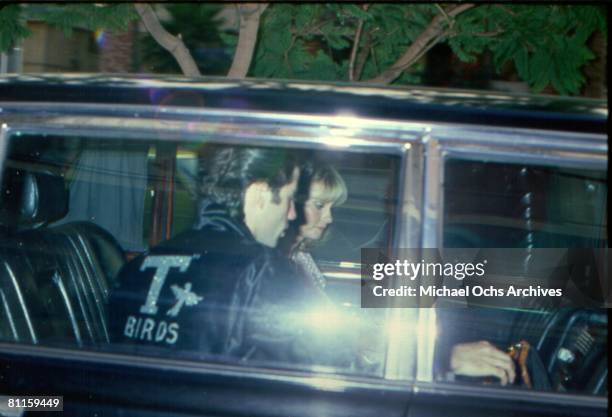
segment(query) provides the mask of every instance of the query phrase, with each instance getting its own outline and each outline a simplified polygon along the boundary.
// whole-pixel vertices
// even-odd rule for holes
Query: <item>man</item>
[[[147,345],[149,353],[159,348],[160,353],[168,352],[168,348],[178,350],[190,356],[222,355],[245,359],[254,348],[247,334],[248,312],[256,299],[263,282],[274,273],[274,247],[290,221],[295,218],[294,196],[300,171],[293,154],[283,148],[225,147],[207,145],[209,149],[200,165],[200,186],[201,196],[199,217],[194,228],[163,243],[126,264],[119,274],[117,287],[112,291],[109,303],[111,341],[127,346],[128,350],[139,350],[140,345]]]

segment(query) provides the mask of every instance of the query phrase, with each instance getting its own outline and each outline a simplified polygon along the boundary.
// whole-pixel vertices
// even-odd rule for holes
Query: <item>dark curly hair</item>
[[[200,199],[225,206],[232,217],[240,217],[242,213],[244,194],[249,185],[261,181],[267,183],[272,190],[275,204],[280,202],[279,189],[285,185],[291,182],[294,169],[298,167],[296,155],[289,149],[266,147],[255,147],[216,145],[209,144],[201,156],[199,163],[199,169]]]

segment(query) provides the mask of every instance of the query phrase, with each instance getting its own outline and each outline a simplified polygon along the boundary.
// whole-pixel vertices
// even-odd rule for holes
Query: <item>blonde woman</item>
[[[347,187],[342,177],[331,165],[318,162],[314,162],[303,168],[303,173],[301,177],[298,193],[302,192],[302,196],[297,198],[304,203],[298,205],[298,217],[290,228],[285,240],[285,249],[289,257],[302,276],[306,277],[311,284],[323,292],[326,286],[326,280],[308,250],[318,242],[324,241],[329,227],[333,221],[333,209],[347,201]]]

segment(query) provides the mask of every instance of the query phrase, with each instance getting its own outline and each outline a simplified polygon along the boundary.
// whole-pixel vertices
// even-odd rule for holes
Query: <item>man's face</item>
[[[288,222],[296,218],[294,200],[299,174],[298,168],[295,168],[293,173],[291,182],[280,188],[278,198],[274,198],[274,194],[267,184],[260,183],[251,185],[247,191],[247,196],[245,203],[245,221],[252,234],[259,243],[269,247],[275,247],[278,241],[288,226]]]

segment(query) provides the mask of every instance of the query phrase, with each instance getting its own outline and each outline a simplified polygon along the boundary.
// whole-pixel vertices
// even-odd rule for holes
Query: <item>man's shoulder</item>
[[[218,230],[205,228],[206,229],[192,229],[182,232],[175,236],[151,248],[148,252],[152,254],[177,253],[199,249],[217,248],[224,244],[229,244],[234,245],[239,243],[239,237],[233,234]]]
[[[189,230],[163,242],[131,260],[120,270],[117,283],[124,286],[127,279],[135,285],[134,280],[138,280],[138,277],[145,275],[144,280],[148,279],[151,272],[143,274],[144,270],[148,268],[179,268],[184,265],[185,270],[189,269],[190,274],[194,274],[201,279],[203,275],[208,280],[226,279],[227,274],[238,275],[243,268],[262,266],[268,258],[266,248],[255,242],[244,239],[237,235],[213,230],[205,229],[201,230]]]
[[[185,231],[170,239],[162,242],[145,253],[145,256],[160,255],[185,254],[214,255],[220,257],[232,257],[236,256],[249,257],[259,256],[263,250],[262,246],[256,242],[243,236],[223,230],[219,230],[212,228],[197,229]]]

